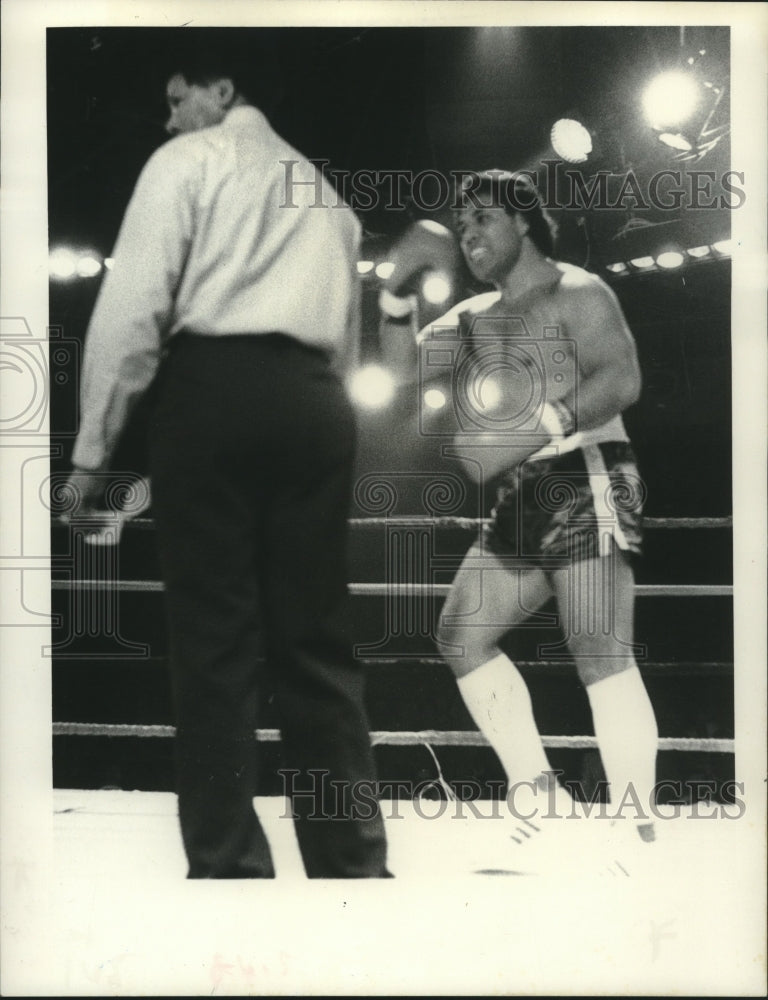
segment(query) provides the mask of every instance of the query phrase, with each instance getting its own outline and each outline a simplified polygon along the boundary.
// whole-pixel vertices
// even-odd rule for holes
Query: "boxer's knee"
[[[498,654],[498,636],[495,631],[477,627],[473,628],[465,625],[457,625],[441,619],[437,632],[437,647],[441,655],[456,677],[461,677],[472,671]]]

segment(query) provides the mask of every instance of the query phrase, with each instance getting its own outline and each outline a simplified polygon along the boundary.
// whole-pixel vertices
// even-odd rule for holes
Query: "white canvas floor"
[[[764,923],[758,832],[749,819],[695,818],[689,808],[677,819],[660,821],[658,842],[646,846],[605,834],[605,850],[595,849],[594,821],[558,822],[552,848],[526,851],[509,838],[515,822],[505,813],[475,816],[466,803],[383,803],[395,880],[311,881],[305,879],[283,799],[255,800],[272,845],[278,876],[274,881],[188,881],[177,825],[175,796],[161,793],[58,790],[53,795],[52,901],[37,968],[21,970],[21,990],[3,995],[113,996],[160,995],[632,995],[760,995],[764,981]]]

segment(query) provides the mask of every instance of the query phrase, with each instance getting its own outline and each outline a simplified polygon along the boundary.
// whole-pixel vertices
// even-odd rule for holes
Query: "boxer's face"
[[[168,82],[166,94],[170,115],[165,127],[167,132],[172,135],[195,131],[217,124],[222,121],[225,116],[228,104],[226,91],[232,89],[231,81],[221,80],[205,85],[189,84],[181,74],[176,74]]]
[[[503,282],[519,259],[524,236],[527,231],[527,224],[521,213],[508,214],[502,206],[478,207],[467,206],[456,214],[456,227],[464,257],[470,270],[476,278],[485,282],[496,283]]]

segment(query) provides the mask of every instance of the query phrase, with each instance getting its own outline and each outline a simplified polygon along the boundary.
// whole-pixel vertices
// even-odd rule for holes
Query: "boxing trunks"
[[[520,562],[520,568],[557,569],[578,561],[608,555],[614,546],[633,555],[641,554],[642,532],[642,508],[645,492],[630,443],[626,440],[586,444],[564,453],[530,459],[501,476],[490,521],[483,529],[483,545],[496,554]]]

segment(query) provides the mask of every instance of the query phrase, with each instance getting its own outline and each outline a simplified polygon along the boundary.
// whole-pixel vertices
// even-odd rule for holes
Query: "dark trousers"
[[[181,333],[160,369],[151,438],[153,499],[166,591],[176,723],[177,788],[181,829],[192,878],[273,877],[270,849],[254,809],[256,749],[254,735],[260,693],[274,692],[296,831],[307,875],[311,877],[379,877],[386,874],[384,825],[374,795],[375,771],[364,707],[361,669],[352,656],[348,616],[346,545],[355,427],[353,410],[324,355],[280,334],[217,338]],[[265,666],[256,664],[263,650]]]

